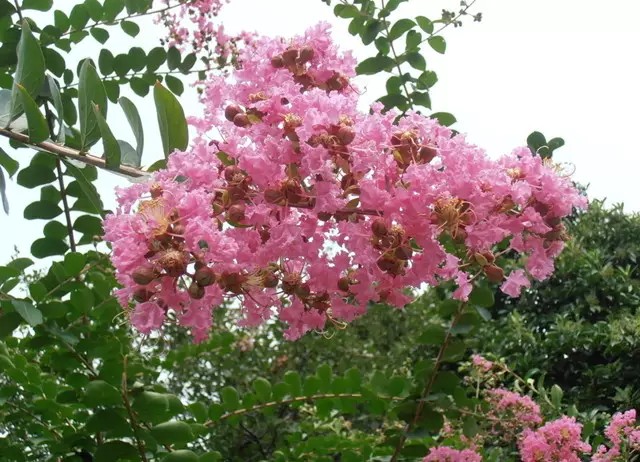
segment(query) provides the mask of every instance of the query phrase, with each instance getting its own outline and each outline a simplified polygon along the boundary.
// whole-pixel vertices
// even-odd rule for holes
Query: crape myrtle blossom
[[[401,117],[375,103],[367,113],[357,110],[359,94],[352,80],[356,62],[350,53],[340,53],[330,39],[328,24],[320,24],[294,39],[258,38],[240,53],[240,64],[229,77],[212,77],[203,83],[203,117],[189,119],[198,135],[187,151],[172,153],[164,170],[154,173],[150,181],[118,191],[119,208],[104,223],[120,285],[119,300],[127,308],[133,300],[131,323],[143,332],[161,327],[161,313],[191,329],[197,340],[205,338],[211,326],[211,309],[232,296],[241,302],[244,325],[257,325],[274,316],[288,324],[287,337],[294,339],[313,329],[324,329],[327,323],[340,326],[365,312],[368,302],[384,302],[400,308],[410,301],[406,288],[452,281],[458,286],[452,297],[466,301],[475,279],[482,277],[501,285],[504,292],[516,297],[531,279],[544,279],[553,271],[553,261],[567,239],[561,219],[585,203],[571,181],[525,147],[495,161],[482,150],[431,119],[410,111]],[[509,250],[520,254],[523,267],[507,275],[499,257]]]
[[[429,453],[423,460],[423,462],[481,462],[482,458],[480,455],[471,449],[458,450],[444,446],[431,448]]]
[[[592,458],[592,462],[609,462],[626,461],[631,451],[640,451],[640,427],[636,422],[636,411],[632,409],[623,413],[618,413],[614,414],[611,421],[605,430],[605,435],[608,439],[610,443],[610,447],[601,444]]]
[[[525,429],[519,444],[520,455],[523,462],[578,462],[582,460],[581,455],[591,451],[591,446],[581,440],[582,425],[576,422],[575,418],[565,416],[547,423],[536,430]]]

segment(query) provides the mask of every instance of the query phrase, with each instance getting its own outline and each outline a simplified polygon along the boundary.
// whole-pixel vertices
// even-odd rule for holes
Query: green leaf
[[[162,462],[199,462],[202,460],[195,453],[189,450],[182,449],[180,450],[176,450],[171,452],[165,456],[162,460]]]
[[[83,193],[83,197],[90,206],[86,208],[87,213],[102,214],[104,207],[101,198],[91,180],[85,172],[89,167],[80,168],[63,159],[68,173],[72,175],[75,178]],[[99,235],[102,233],[94,233],[94,235]],[[83,217],[79,217],[77,221],[78,221]]]
[[[151,49],[147,55],[147,69],[149,72],[153,72],[159,68],[165,62],[167,58],[167,54],[163,47],[157,47],[152,49]]]
[[[94,104],[93,107],[95,116],[97,120],[103,142],[104,156],[107,168],[112,169],[117,169],[120,165],[121,154],[120,147],[118,143],[101,112],[98,106]]]
[[[495,301],[494,296],[493,290],[488,287],[484,286],[477,286],[473,288],[473,289],[469,297],[469,302],[476,305],[487,308],[493,306]]]
[[[11,178],[19,168],[19,163],[12,158],[0,147],[0,166],[4,167]]]
[[[86,7],[91,19],[96,22],[101,20],[103,15],[102,6],[98,0],[84,0],[84,4]]]
[[[131,432],[131,426],[127,420],[119,413],[114,409],[106,409],[102,410],[99,410],[88,419],[84,429],[91,433],[108,432],[112,435],[117,434],[117,436],[128,436]]]
[[[53,104],[55,109],[58,116],[58,125],[59,123],[58,133],[56,139],[59,143],[64,144],[65,142],[65,135],[63,115],[64,113],[64,109],[59,89],[57,84],[55,80],[52,76],[47,76],[47,83]]]
[[[116,74],[120,77],[124,77],[131,69],[131,57],[127,54],[118,54],[113,61],[113,67]]]
[[[69,17],[61,10],[54,10],[54,23],[55,27],[63,33],[69,29],[70,25]]]
[[[81,150],[84,151],[100,139],[101,132],[94,108],[94,104],[98,106],[100,114],[105,118],[107,114],[107,95],[101,80],[95,68],[89,59],[85,59],[81,68],[79,77],[78,100],[80,123],[80,138]]]
[[[140,456],[136,448],[129,443],[122,441],[109,441],[97,447],[94,455],[95,459],[94,462],[114,462],[123,459],[133,461],[140,461]]]
[[[264,402],[268,401],[271,397],[271,383],[267,380],[263,378],[257,378],[253,383],[253,388],[255,392],[258,399]]]
[[[121,155],[121,164],[124,164],[135,167],[137,168],[141,166],[141,158],[138,152],[134,149],[132,145],[126,141],[122,140],[117,140],[120,149]]]
[[[108,31],[105,29],[97,27],[94,27],[90,29],[90,33],[99,43],[103,44],[107,42],[110,36]]]
[[[440,345],[444,342],[446,335],[445,328],[438,324],[428,324],[423,330],[423,331],[417,339],[418,343],[430,345]]]
[[[351,4],[337,4],[334,8],[334,12],[335,16],[342,18],[353,18],[358,16],[359,12],[358,8]]]
[[[122,397],[119,391],[112,385],[102,380],[92,380],[87,386],[85,390],[84,401],[88,406],[93,407],[117,405],[122,403]]]
[[[12,300],[12,304],[15,310],[28,324],[32,326],[36,326],[43,323],[43,319],[42,314],[31,302],[22,300]]]
[[[181,421],[171,421],[169,422],[161,423],[151,428],[151,434],[162,444],[183,446],[192,441],[194,438],[193,432],[189,424]]]
[[[122,21],[120,24],[123,31],[127,34],[133,37],[135,37],[139,34],[140,30],[140,28],[137,23],[136,23],[132,21]]]
[[[165,82],[168,88],[175,94],[179,96],[184,92],[184,86],[181,80],[171,75],[167,75],[165,78]]]
[[[21,37],[17,47],[17,57],[18,61],[14,75],[14,83],[21,85],[29,96],[35,97],[42,87],[45,77],[45,60],[39,43],[30,30],[29,24],[26,20],[22,22],[22,28]],[[12,92],[11,117],[10,121],[14,119],[21,110],[21,104],[20,91],[18,85],[14,85]]]
[[[66,271],[69,275],[74,276],[80,273],[86,264],[86,258],[84,254],[76,252],[71,252],[65,255],[63,264]]]
[[[433,33],[434,28],[433,23],[433,22],[424,16],[416,16],[416,21],[419,27],[425,32],[429,34]]]
[[[407,60],[411,66],[418,70],[424,71],[426,68],[426,61],[422,54],[418,52],[411,52],[406,55]]]
[[[63,255],[68,249],[68,245],[62,241],[57,239],[44,238],[40,238],[33,242],[30,249],[33,256],[37,258],[44,258],[56,255]]]
[[[424,71],[418,78],[417,85],[416,83],[417,88],[421,90],[425,90],[430,88],[437,83],[438,78],[436,73],[432,71]]]
[[[45,166],[35,164],[37,165],[31,165],[20,171],[17,176],[17,183],[22,186],[30,189],[39,186],[50,183],[57,178],[53,170]]]
[[[130,84],[131,88],[137,95],[142,97],[146,96],[149,92],[149,85],[143,78],[137,77],[132,77],[130,80]]]
[[[445,39],[441,36],[433,36],[428,38],[428,42],[431,47],[437,52],[441,54],[444,54],[446,50],[446,43]]]
[[[430,115],[430,118],[436,119],[441,125],[445,126],[449,126],[455,123],[456,119],[452,114],[444,112],[438,112]]]
[[[181,60],[181,57],[180,52],[176,47],[172,47],[168,50],[167,55],[167,64],[170,70],[172,70],[177,69],[180,64]]]
[[[415,30],[411,30],[407,33],[406,40],[406,51],[419,51],[422,40],[422,34]]]
[[[195,53],[191,53],[186,56],[185,57],[179,67],[180,72],[184,73],[188,73],[192,68],[196,62],[197,58],[197,57]]]
[[[473,416],[469,416],[465,418],[463,425],[463,433],[467,438],[473,438],[478,432],[478,425],[476,420]]]
[[[58,52],[50,48],[42,48],[43,55],[45,59],[46,68],[50,70],[53,74],[61,78],[66,68],[65,60]]]
[[[63,211],[55,204],[49,201],[36,201],[28,205],[24,210],[24,218],[29,220],[36,219],[44,219],[49,220],[54,218],[60,215]]]
[[[98,60],[98,65],[101,73],[106,76],[114,72],[114,57],[110,50],[106,49],[101,49]]]
[[[132,47],[127,54],[131,60],[131,70],[138,72],[143,70],[146,64],[146,53],[142,48],[138,47]]]
[[[361,39],[364,45],[368,45],[373,42],[378,35],[384,28],[384,22],[377,20],[370,20],[367,24],[364,30],[361,34]]]
[[[103,7],[103,19],[109,22],[114,20],[123,10],[125,5],[123,0],[105,0]]]
[[[1,168],[0,170],[0,199],[1,199],[4,212],[8,215],[9,213],[9,204],[8,199],[6,193],[6,182],[3,170]]]
[[[173,94],[157,81],[154,87],[154,98],[156,106],[157,115],[162,141],[165,158],[175,150],[184,150],[188,145],[188,129],[183,110],[179,102]]]
[[[47,123],[43,115],[40,111],[36,103],[26,90],[22,85],[16,84],[19,92],[19,96],[21,104],[27,118],[28,126],[29,141],[33,143],[39,143],[46,140],[49,136],[49,131]]]
[[[554,384],[550,390],[551,400],[553,404],[556,408],[560,408],[563,396],[563,391],[561,387],[560,387],[556,384]]]
[[[393,41],[399,38],[416,25],[416,23],[410,19],[400,19],[392,26],[387,37],[389,41]]]
[[[69,20],[72,28],[77,31],[83,29],[86,25],[90,18],[89,12],[84,4],[78,4],[72,8],[69,16]]]
[[[142,155],[144,146],[144,134],[142,122],[138,111],[133,102],[125,97],[121,97],[118,101],[128,121],[136,140],[136,151],[140,160]],[[140,165],[138,160],[137,166]]]
[[[53,5],[53,0],[23,0],[21,8],[26,10],[29,9],[41,11],[45,12],[50,10]]]
[[[362,75],[372,75],[382,71],[391,69],[395,65],[395,61],[389,57],[383,55],[379,55],[379,56],[368,58],[364,60],[357,65],[356,70],[357,74]]]
[[[236,389],[232,387],[225,387],[220,391],[220,395],[222,400],[222,404],[225,410],[232,411],[238,409],[240,405],[239,395]]]

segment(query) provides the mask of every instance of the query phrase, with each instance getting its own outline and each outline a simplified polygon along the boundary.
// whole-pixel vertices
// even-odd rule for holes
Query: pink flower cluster
[[[444,446],[431,448],[429,453],[423,460],[423,462],[482,462],[482,457],[477,453],[470,449],[458,450]]]
[[[491,432],[500,435],[503,439],[512,440],[525,429],[534,428],[541,424],[543,420],[539,405],[532,400],[531,397],[500,388],[486,390],[485,394],[486,400],[489,405],[487,416],[492,428]]]
[[[640,451],[640,427],[636,422],[636,410],[630,410],[623,413],[615,413],[610,423],[604,431],[611,444],[609,448],[603,445],[599,446],[592,459],[593,462],[605,462],[626,461],[630,451]]]
[[[166,170],[155,173],[150,182],[119,190],[119,210],[105,220],[106,238],[113,248],[112,258],[122,288],[117,295],[126,308],[132,299],[137,303],[130,320],[142,333],[159,328],[168,316],[191,329],[197,340],[205,337],[211,326],[211,309],[231,296],[240,300],[246,325],[257,325],[276,315],[288,325],[287,337],[294,339],[329,322],[338,326],[364,313],[370,300],[401,307],[408,303],[407,288],[453,281],[458,285],[453,297],[466,301],[475,278],[484,277],[502,285],[502,290],[515,297],[531,278],[548,278],[566,237],[561,219],[586,203],[570,181],[525,147],[494,161],[485,152],[431,119],[411,111],[402,117],[375,104],[370,111],[358,111],[359,94],[352,83],[355,62],[350,54],[340,54],[331,40],[324,23],[293,39],[259,38],[240,55],[241,66],[228,78],[214,77],[203,84],[204,117],[190,120],[198,136],[187,151],[171,154]],[[506,276],[499,264],[500,254],[513,250],[523,256],[524,267]],[[496,250],[500,242],[507,250]]]
[[[477,354],[473,354],[471,358],[473,368],[482,373],[488,373],[493,369],[494,365],[493,361],[488,360],[482,356]]]
[[[580,454],[591,452],[591,446],[581,440],[582,425],[576,422],[575,418],[564,416],[548,423],[534,431],[529,429],[524,431],[519,446],[522,462],[578,462],[582,461]]]

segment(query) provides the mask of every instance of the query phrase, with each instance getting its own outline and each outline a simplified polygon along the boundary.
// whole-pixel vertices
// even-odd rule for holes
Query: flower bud
[[[204,297],[205,293],[205,289],[201,286],[194,282],[189,286],[188,291],[189,296],[194,299],[200,299]]]
[[[504,278],[504,270],[498,266],[491,264],[493,265],[488,265],[483,268],[484,273],[491,282],[498,283],[502,282]]]
[[[229,182],[233,182],[237,181],[238,177],[244,176],[242,169],[234,165],[230,166],[227,166],[224,170],[224,175],[225,179]]]
[[[354,140],[355,136],[355,132],[352,127],[345,126],[341,126],[337,132],[337,136],[341,144],[345,146],[349,144]]]
[[[262,283],[265,288],[274,288],[278,286],[279,280],[276,275],[272,272],[270,271],[266,271],[262,276]]]
[[[301,283],[296,286],[295,290],[295,294],[300,298],[307,298],[310,294],[311,291],[309,286],[308,283]]]
[[[135,283],[141,285],[147,285],[158,277],[158,273],[153,269],[149,267],[142,266],[133,271],[131,276]]]
[[[394,256],[399,259],[405,261],[410,260],[413,254],[413,251],[410,246],[404,245],[396,248],[394,252]]]
[[[157,262],[165,271],[170,277],[178,277],[184,274],[187,268],[188,262],[188,256],[183,252],[176,250],[167,250],[158,258]]]
[[[236,115],[241,114],[244,112],[239,106],[234,104],[229,104],[225,109],[225,118],[229,121],[233,122]]]
[[[239,113],[234,116],[233,121],[234,125],[235,125],[242,128],[243,127],[249,126],[251,123],[247,115],[243,113]]]
[[[282,57],[284,65],[288,66],[292,66],[295,65],[296,61],[298,58],[299,54],[299,50],[294,48],[289,48],[291,49],[286,50],[282,53]]]
[[[227,219],[234,223],[242,223],[245,219],[245,205],[242,203],[237,203],[230,206],[227,212]]]
[[[346,292],[349,292],[350,288],[350,282],[349,278],[345,277],[341,277],[338,281],[337,285],[339,290]]]
[[[194,275],[194,279],[197,284],[202,287],[208,286],[215,283],[216,277],[214,271],[205,266],[197,269]]]

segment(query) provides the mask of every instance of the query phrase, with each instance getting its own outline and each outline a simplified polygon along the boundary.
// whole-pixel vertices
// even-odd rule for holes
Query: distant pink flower
[[[581,454],[591,452],[591,446],[581,440],[582,425],[576,422],[574,418],[565,416],[548,423],[534,431],[529,429],[525,430],[519,445],[520,454],[523,462],[581,462]]]
[[[431,448],[429,454],[424,458],[422,462],[482,462],[482,456],[470,449],[459,450],[443,446]]]
[[[488,360],[480,355],[474,354],[471,358],[473,366],[478,370],[485,373],[490,371],[494,367],[494,363]]]
[[[610,447],[603,445],[599,446],[597,451],[592,458],[592,462],[614,462],[620,460],[621,456],[628,455],[631,450],[640,450],[640,427],[636,422],[636,410],[630,410],[623,413],[618,413],[614,414],[611,421],[604,431],[610,443]]]

